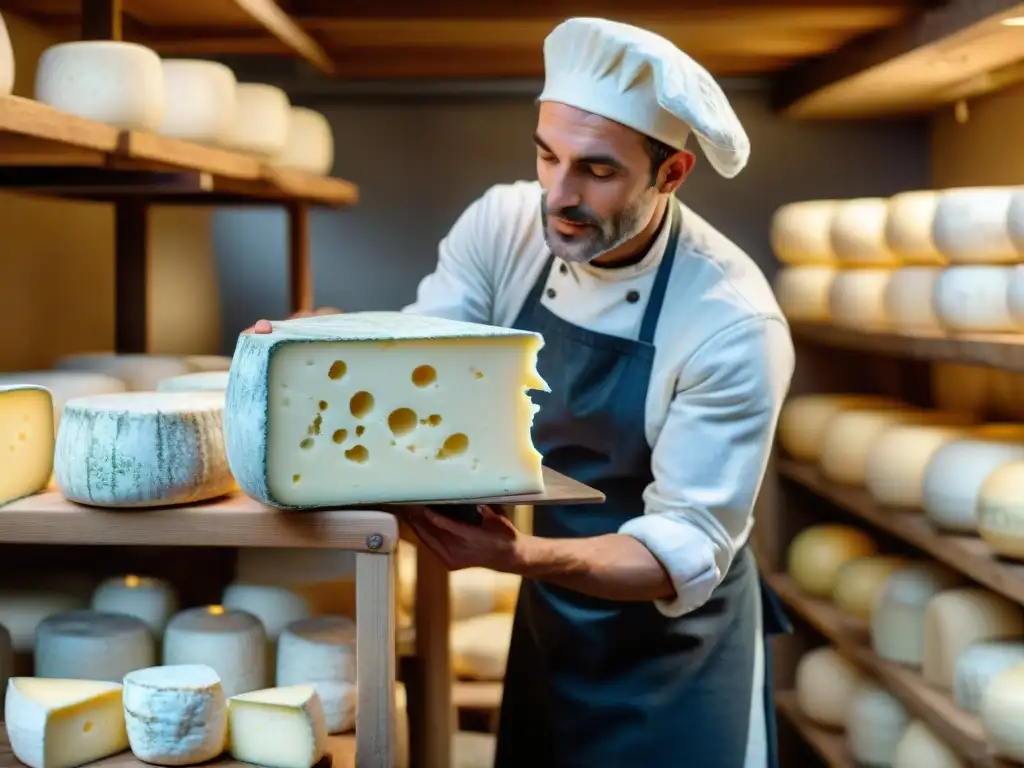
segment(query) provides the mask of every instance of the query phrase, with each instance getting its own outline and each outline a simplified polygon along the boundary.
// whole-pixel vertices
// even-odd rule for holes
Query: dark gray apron
[[[524,580],[518,600],[504,688],[495,768],[673,768],[743,768],[747,748],[755,657],[756,601],[762,600],[765,635],[785,630],[779,601],[759,579],[753,554],[744,546],[706,605],[679,618],[665,618],[651,602],[605,601],[539,581]],[[512,327],[542,333],[545,341],[537,366],[552,392],[531,394],[540,407],[533,426],[533,439],[547,466],[606,493],[604,505],[536,507],[533,532],[542,537],[590,537],[615,533],[623,523],[644,513],[643,490],[652,481],[651,452],[645,436],[645,406],[655,350],[653,340],[678,244],[682,212],[674,199],[670,208],[671,228],[665,254],[658,270],[637,341],[585,330],[558,317],[541,305],[541,294],[554,259],[550,256]],[[774,708],[771,698],[770,654],[765,650],[765,699],[769,768],[777,768]]]

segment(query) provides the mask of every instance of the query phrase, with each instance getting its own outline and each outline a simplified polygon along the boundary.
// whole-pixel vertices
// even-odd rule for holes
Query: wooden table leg
[[[457,720],[452,701],[452,673],[450,653],[450,600],[448,571],[427,547],[417,547],[417,567],[415,613],[417,654],[423,666],[422,721],[416,729],[416,740],[413,746],[414,768],[449,768],[451,764],[451,743]]]
[[[397,755],[396,734],[395,678],[396,672],[395,584],[393,561],[394,553],[356,552],[357,693],[356,732],[356,768],[395,768]]]
[[[311,311],[314,307],[314,291],[312,277],[309,220],[309,206],[304,203],[292,203],[287,207],[289,242],[289,294],[290,312]]]

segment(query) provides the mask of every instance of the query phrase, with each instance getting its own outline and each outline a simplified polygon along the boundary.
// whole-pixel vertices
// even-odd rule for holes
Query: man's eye
[[[615,174],[614,169],[603,166],[589,166],[589,173],[596,178],[603,179],[609,178]]]

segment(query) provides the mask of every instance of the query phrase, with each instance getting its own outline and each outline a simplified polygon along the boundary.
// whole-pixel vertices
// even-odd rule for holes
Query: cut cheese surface
[[[878,552],[875,543],[863,532],[850,526],[834,524],[822,524],[805,529],[793,539],[788,550],[788,573],[802,590],[815,597],[830,597],[840,569],[844,563],[859,557],[869,556]]]
[[[125,751],[128,747],[124,709],[122,703],[122,687],[120,683],[65,679],[21,678],[11,678],[6,689],[4,717],[8,737],[15,757],[30,768],[74,768]]]
[[[1018,664],[1003,670],[991,680],[983,695],[980,714],[985,740],[996,755],[1016,761],[1024,761],[1024,730],[1020,727],[1024,716],[1024,664]]]
[[[323,710],[315,688],[309,684],[260,690],[232,697],[229,703],[230,754],[236,760],[270,768],[312,768],[327,754],[328,736]]]
[[[0,388],[16,385],[32,385],[42,387],[49,391],[53,402],[54,425],[56,434],[65,403],[71,399],[106,394],[114,394],[126,391],[127,387],[124,382],[106,374],[83,371],[42,370],[4,373],[0,375]]]
[[[226,749],[228,722],[227,701],[219,678],[212,668],[201,665],[172,665],[153,667],[131,673],[124,678],[124,708],[128,737],[132,752],[142,761],[165,766],[180,766],[195,765],[218,757]]]
[[[274,163],[279,166],[318,175],[329,175],[334,163],[334,153],[333,132],[327,119],[323,114],[304,107],[291,107],[289,112],[288,137],[284,151],[274,159]]]
[[[229,377],[228,371],[206,371],[186,374],[161,380],[157,386],[157,391],[226,391]]]
[[[98,585],[92,595],[91,606],[94,611],[122,614],[135,617],[144,622],[157,639],[161,638],[168,622],[177,610],[178,602],[177,594],[173,586],[160,579],[129,574],[124,576],[108,578]]]
[[[910,723],[896,748],[891,768],[967,768],[956,753],[921,721],[915,720]]]
[[[794,458],[803,461],[817,461],[820,457],[827,426],[830,420],[842,410],[859,408],[864,409],[896,408],[900,405],[891,399],[877,396],[837,395],[805,395],[793,397],[787,400],[781,411],[778,428],[778,439],[784,450]]]
[[[175,615],[166,627],[163,646],[163,663],[169,665],[197,665],[208,666],[216,672],[225,693],[228,697],[266,687],[270,677],[267,661],[267,635],[260,620],[252,614],[218,605],[186,609]]]
[[[821,726],[843,730],[846,724],[848,709],[854,695],[866,679],[856,666],[843,657],[833,648],[825,646],[808,652],[801,657],[796,669],[795,685],[798,705],[805,716]]]
[[[979,641],[968,646],[959,654],[956,664],[955,695],[958,706],[967,711],[976,713],[980,711],[984,693],[992,679],[1005,669],[1024,663],[1024,638],[1014,640],[994,641]]]
[[[951,690],[955,688],[957,659],[968,646],[981,640],[1016,637],[1024,634],[1024,614],[1021,607],[1001,596],[980,588],[963,588],[940,592],[929,601],[925,612],[923,662],[922,673],[927,682],[941,689]]]
[[[893,331],[909,335],[922,334],[935,334],[944,331],[943,326],[934,311],[933,293],[935,285],[942,272],[942,268],[938,267],[913,266],[895,269],[886,287],[883,301],[886,317]]]
[[[910,721],[910,717],[902,703],[888,692],[872,682],[861,684],[850,702],[846,727],[848,747],[858,765],[887,768],[893,764],[897,747]]]
[[[979,492],[976,511],[980,536],[1001,556],[1016,559],[1024,559],[1024,460],[1015,460],[999,466],[986,478]]]
[[[937,450],[948,443],[964,436],[964,428],[913,424],[898,424],[885,429],[871,444],[867,460],[865,484],[872,497],[881,504],[894,507],[918,509],[923,505],[924,474],[931,459]]]
[[[927,265],[940,265],[945,263],[945,258],[937,249],[932,235],[932,231],[939,193],[933,190],[917,190],[896,194],[887,200],[887,215],[884,229],[886,242],[889,248],[904,264]]]
[[[49,391],[38,386],[16,385],[12,386],[0,386],[0,505],[44,490],[48,484],[53,470],[54,443],[54,422],[53,403]]]
[[[782,268],[775,277],[773,288],[781,309],[789,320],[797,322],[826,322],[830,319],[829,304],[829,293],[833,282],[838,272],[834,267],[824,266],[796,266]]]
[[[888,201],[884,198],[856,198],[840,202],[837,206],[831,224],[830,235],[832,246],[838,261],[843,266],[894,266],[899,263],[897,255],[890,249],[886,240],[886,222],[888,214]]]
[[[101,373],[123,381],[129,390],[138,391],[155,391],[159,382],[164,379],[193,372],[181,357],[143,354],[82,353],[59,357],[54,365],[55,369],[69,371],[81,371]]]
[[[73,501],[96,506],[125,507],[144,507],[198,502],[223,495],[236,488],[226,460],[222,422],[225,396],[217,392],[130,392],[122,394],[90,397],[67,402],[57,440],[55,470],[57,483],[64,496]]]
[[[842,612],[859,619],[866,620],[870,618],[884,583],[889,576],[912,564],[906,558],[880,555],[873,555],[853,559],[844,563],[837,572],[832,592],[832,601]]]
[[[72,678],[118,682],[129,672],[156,664],[156,654],[153,636],[145,623],[134,616],[86,610],[63,613],[48,617],[39,623],[36,632],[35,675],[45,678]]]
[[[830,237],[831,225],[839,200],[814,200],[793,203],[782,206],[773,213],[770,228],[770,238],[773,252],[782,263],[795,266],[832,264],[836,260]]]
[[[249,496],[278,507],[324,507],[371,503],[453,499],[543,491],[541,456],[532,444],[530,430],[536,409],[526,390],[547,388],[535,370],[536,355],[543,342],[539,334],[392,312],[366,312],[306,318],[276,323],[271,334],[242,334],[239,339],[228,389],[225,422],[229,461],[238,483]]]
[[[162,122],[164,111],[164,91],[160,57],[152,50],[139,44],[116,41],[88,40],[62,43],[47,48],[39,59],[35,82],[35,100],[61,111],[128,130],[156,131]]]
[[[829,311],[832,322],[839,326],[865,332],[875,332],[887,330],[890,325],[885,306],[885,295],[894,270],[889,268],[861,268],[840,271],[831,284],[829,295]]]
[[[947,189],[940,193],[934,216],[933,235],[938,250],[953,264],[997,264],[1019,261],[1008,227],[1008,213],[1015,188],[1007,186]]]
[[[452,665],[454,674],[460,678],[495,681],[504,679],[514,619],[514,615],[509,613],[494,613],[457,621],[452,625],[450,635]]]
[[[215,145],[228,142],[234,128],[237,81],[231,69],[217,62],[187,59],[163,59],[162,64],[165,108],[159,132],[163,135],[184,140]]]
[[[287,147],[290,111],[290,102],[286,93],[278,87],[259,83],[238,83],[236,90],[236,105],[234,123],[228,143],[230,148],[268,159],[280,154]]]
[[[946,329],[963,333],[1009,332],[1017,329],[1017,322],[1010,310],[1008,300],[1012,268],[1004,266],[969,266],[959,265],[946,268],[936,281],[933,294],[933,303],[936,316]]]

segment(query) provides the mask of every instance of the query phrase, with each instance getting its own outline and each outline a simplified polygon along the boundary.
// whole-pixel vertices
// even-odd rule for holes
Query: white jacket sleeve
[[[654,554],[669,574],[677,591],[674,599],[656,603],[665,616],[680,616],[703,605],[723,578],[752,524],[753,507],[764,475],[781,406],[787,394],[794,367],[794,350],[787,326],[776,317],[755,316],[740,321],[714,334],[684,363],[665,423],[654,443],[652,459],[653,481],[644,492],[645,514],[624,524],[618,532],[636,537]]]

